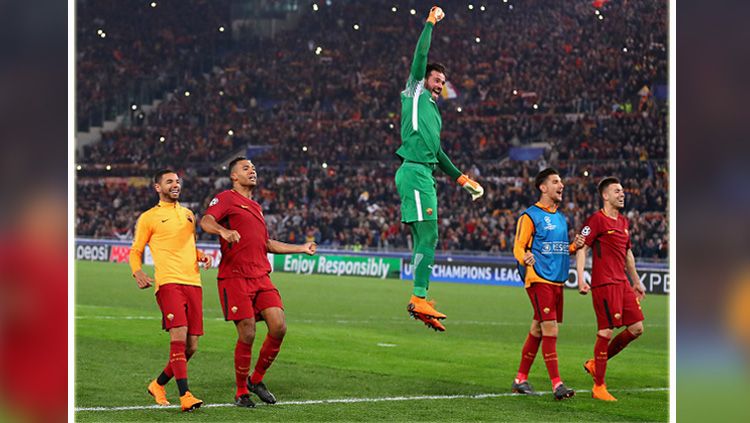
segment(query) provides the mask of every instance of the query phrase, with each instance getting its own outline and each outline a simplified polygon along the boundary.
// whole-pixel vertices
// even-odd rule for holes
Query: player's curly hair
[[[434,62],[436,63],[429,63],[426,67],[425,78],[428,78],[430,74],[432,71],[436,71],[441,73],[446,74],[446,69],[444,65],[440,63]]]
[[[538,173],[535,178],[535,187],[541,192],[540,186],[546,181],[549,176],[554,175],[561,175],[556,169],[552,168],[546,168]]]

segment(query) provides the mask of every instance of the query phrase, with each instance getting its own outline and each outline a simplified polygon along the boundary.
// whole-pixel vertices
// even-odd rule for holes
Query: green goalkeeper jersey
[[[442,121],[438,107],[431,94],[424,86],[428,52],[430,47],[433,24],[426,22],[416,47],[409,77],[405,88],[401,93],[401,134],[402,144],[395,153],[405,161],[429,164],[437,163],[440,168],[454,179],[459,177],[461,173],[453,164],[443,151],[440,144],[440,136]]]

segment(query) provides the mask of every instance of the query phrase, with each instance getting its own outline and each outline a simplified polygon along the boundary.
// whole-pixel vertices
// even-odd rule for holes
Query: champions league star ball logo
[[[544,219],[545,224],[544,229],[547,230],[554,230],[556,227],[556,225],[552,224],[551,219],[549,216],[545,216]]]
[[[591,231],[591,228],[588,226],[586,226],[582,229],[581,233],[584,237],[589,235]]]

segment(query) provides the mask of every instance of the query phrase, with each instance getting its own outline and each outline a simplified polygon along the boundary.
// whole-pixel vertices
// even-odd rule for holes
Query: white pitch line
[[[390,323],[400,323],[412,325],[412,319],[404,318],[378,319],[347,320],[339,319],[335,320],[319,319],[301,319],[287,318],[288,322],[311,323],[327,323],[334,322],[338,324],[368,324],[386,321]],[[459,320],[445,321],[452,325],[503,326],[528,326],[529,322],[489,321]],[[119,316],[97,315],[81,315],[75,317],[75,319],[88,320],[161,320],[160,316]],[[646,322],[643,326],[656,328],[661,327],[666,327],[667,325],[655,323],[650,323]],[[589,324],[573,324],[569,323],[562,326],[571,327],[593,327]],[[203,318],[206,320],[225,321],[225,318]]]
[[[487,393],[485,394],[463,395],[435,395],[413,396],[384,397],[376,398],[348,398],[313,400],[285,401],[278,402],[275,404],[279,406],[288,405],[306,405],[366,403],[380,402],[399,401],[439,400],[454,399],[480,399],[504,397],[519,396],[523,396],[523,394],[508,393]],[[171,406],[148,405],[148,406],[93,407],[76,407],[74,412],[93,411],[121,411],[138,410],[161,409],[174,409],[179,407],[175,405]],[[668,387],[658,387],[656,388],[618,389],[609,389],[613,392],[660,392],[669,391]],[[221,403],[219,404],[205,404],[201,407],[234,407],[234,403]],[[540,395],[552,394],[552,391],[539,391]],[[577,393],[589,393],[591,390],[576,390]]]

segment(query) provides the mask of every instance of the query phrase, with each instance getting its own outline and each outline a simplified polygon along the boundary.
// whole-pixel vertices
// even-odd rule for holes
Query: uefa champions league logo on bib
[[[547,230],[554,230],[556,227],[556,225],[552,224],[551,219],[549,216],[545,216],[544,219],[545,224],[544,229]]]

